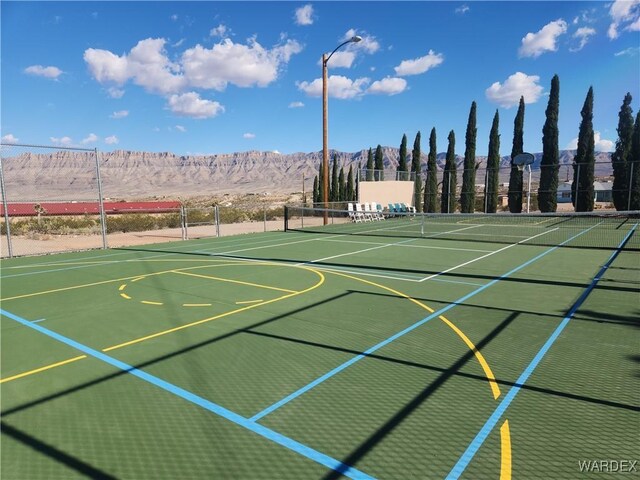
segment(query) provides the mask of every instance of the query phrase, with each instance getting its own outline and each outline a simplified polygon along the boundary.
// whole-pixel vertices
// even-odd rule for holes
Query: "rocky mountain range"
[[[250,151],[237,153],[206,155],[178,155],[166,152],[159,153],[117,150],[110,152],[98,152],[104,198],[121,198],[185,197],[205,195],[256,193],[284,193],[299,192],[303,190],[310,191],[322,160],[322,152],[283,154],[275,152]],[[7,197],[8,201],[53,200],[74,200],[95,199],[97,194],[95,153],[69,150],[59,150],[45,154],[40,148],[12,147],[2,153],[2,166]],[[360,166],[365,169],[368,150],[352,153],[330,151],[330,159],[336,156],[340,165],[345,166],[345,176],[350,166],[355,170]],[[387,180],[392,177],[398,164],[399,148],[383,147],[383,154]],[[597,153],[596,176],[603,178],[611,175],[610,153]],[[569,172],[576,151],[561,151],[560,164],[560,176],[564,181],[564,171]],[[503,156],[501,162],[501,172],[508,178],[510,156]],[[476,157],[479,164],[478,179],[484,178],[483,168],[486,164],[486,157]],[[437,158],[439,171],[443,170],[446,153],[440,153]],[[532,169],[538,172],[542,154],[537,152]],[[422,170],[426,171],[427,156],[422,152]],[[459,175],[463,158],[458,155]]]

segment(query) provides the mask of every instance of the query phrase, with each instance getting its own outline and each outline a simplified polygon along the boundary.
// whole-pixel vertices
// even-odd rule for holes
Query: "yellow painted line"
[[[212,304],[211,303],[207,303],[205,304],[183,304],[183,307],[205,307],[212,306]]]
[[[269,304],[306,293],[319,287],[324,283],[325,279],[324,275],[317,270],[306,267],[298,267],[308,270],[317,274],[321,278],[318,282],[312,286],[300,291],[295,292],[272,299],[233,310],[197,321],[145,336],[126,342],[103,349],[102,351],[106,352],[124,347],[162,336],[191,327],[209,322],[258,307]]]
[[[511,480],[512,476],[512,460],[511,443],[510,430],[508,420],[505,420],[500,429],[501,439],[501,459],[500,480]]]
[[[125,289],[127,285],[125,284],[124,284],[119,287],[119,291],[121,291]]]
[[[258,300],[243,301],[235,302],[237,304],[248,304],[261,302],[264,300],[260,299]]]
[[[0,384],[2,383],[11,381],[37,373],[51,369],[83,359],[88,357],[85,354],[80,356],[74,357],[69,359],[45,366],[28,371],[8,377],[0,379]]]
[[[494,398],[497,399],[500,395],[500,390],[493,373],[485,358],[472,341],[456,326],[443,315],[438,318],[448,325],[464,342],[473,353],[480,364],[490,385]]]
[[[32,297],[55,293],[90,287],[125,281],[134,281],[151,276],[161,275],[175,271],[174,269],[156,272],[141,276],[137,275],[114,279],[71,286],[19,295],[5,298],[0,298],[2,302],[6,301]],[[228,263],[216,265],[200,265],[193,267],[189,267],[184,270],[202,268],[221,267],[233,265],[250,265],[246,262],[242,263],[238,262],[228,262]],[[252,265],[282,265],[271,262],[261,262],[259,263],[253,263]]]
[[[124,293],[120,293],[120,296],[124,298],[129,300],[129,299],[133,298],[128,295]]]
[[[468,337],[461,330],[445,317],[441,315],[439,319],[452,329],[463,341],[473,353],[482,368],[490,386],[495,400],[500,396],[500,390],[493,373],[488,363],[482,354]],[[501,480],[511,480],[511,441],[509,433],[509,427],[506,419],[501,429]],[[424,309],[432,313],[435,311],[430,307],[404,293],[398,291],[386,286],[367,280],[340,272],[332,271],[330,273],[359,281],[388,291],[409,300]]]
[[[142,300],[141,303],[149,305],[163,305],[163,303],[162,302],[158,302],[148,301]]]
[[[175,270],[172,271],[172,273],[208,279],[231,283],[239,284],[249,286],[279,291],[289,293],[296,293],[296,291],[282,288],[248,282],[238,280],[234,280],[226,278],[207,275],[197,274]]]
[[[219,315],[167,330],[102,349],[103,352],[106,352],[141,342],[148,339],[154,338],[193,326],[211,321],[244,311],[306,293],[319,287],[325,282],[325,276],[318,270],[303,266],[294,268],[300,268],[314,273],[319,276],[319,281],[309,288],[273,299],[241,308]],[[11,381],[54,368],[82,359],[86,358],[86,354],[59,362],[21,373],[4,379],[0,379],[0,383]],[[6,300],[40,295],[57,291],[69,290],[102,284],[110,283],[144,277],[137,276],[135,277],[128,277],[112,280],[53,290],[14,297],[1,300]],[[231,264],[254,265],[259,263],[234,262]],[[261,265],[283,265],[270,262],[260,262]],[[148,275],[153,275],[171,272],[174,270],[167,270]],[[210,267],[211,265],[191,267],[189,268],[201,268]],[[119,295],[129,298],[131,298],[122,293]],[[225,266],[230,264],[224,264],[218,266]]]

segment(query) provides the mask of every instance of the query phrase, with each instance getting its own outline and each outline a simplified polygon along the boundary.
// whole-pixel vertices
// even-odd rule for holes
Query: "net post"
[[[286,233],[289,229],[288,228],[288,226],[289,208],[286,204],[284,207],[284,230]]]
[[[180,217],[181,235],[183,241],[187,240],[186,225],[186,218],[185,205],[181,204],[179,212]]]

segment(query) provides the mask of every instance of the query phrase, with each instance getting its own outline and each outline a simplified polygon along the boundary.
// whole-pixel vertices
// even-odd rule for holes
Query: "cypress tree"
[[[581,112],[582,119],[579,131],[576,157],[574,159],[574,176],[572,188],[572,199],[576,212],[584,212],[593,211],[594,201],[594,188],[593,184],[594,180],[595,148],[593,126],[592,122],[593,118],[593,88],[590,87]]]
[[[399,159],[397,171],[398,172],[397,179],[400,180],[407,180],[406,176],[407,168],[407,139],[406,134],[403,134],[400,147],[399,154]]]
[[[374,176],[376,181],[380,181],[384,180],[384,173],[383,154],[381,145],[378,145],[376,149],[375,156],[375,165],[374,163],[375,170],[375,174]]]
[[[475,185],[476,163],[475,159],[477,130],[476,125],[476,102],[473,100],[469,115],[465,139],[465,151],[462,189],[460,203],[461,201],[461,213],[473,213],[475,209]]]
[[[348,201],[354,201],[355,199],[355,195],[354,182],[352,165],[350,165],[347,177],[346,196],[345,200]]]
[[[640,210],[640,110],[636,116],[632,139],[632,145],[631,154],[628,161],[630,176],[631,174],[631,184],[630,201],[629,210]]]
[[[356,175],[354,179],[355,186],[354,191],[354,196],[352,200],[357,201],[359,197],[359,188],[361,180],[361,174],[362,170],[361,166],[361,162],[359,162],[358,165],[358,169],[356,173]]]
[[[628,206],[629,172],[628,162],[632,146],[633,128],[633,118],[631,106],[632,97],[630,93],[626,93],[619,114],[619,121],[617,130],[618,134],[618,138],[615,149],[611,156],[614,177],[612,189],[613,203],[617,211],[627,210]]]
[[[488,151],[485,193],[485,209],[487,213],[496,213],[497,209],[500,159],[499,113],[497,109],[493,119],[492,127],[490,133]]]
[[[446,156],[446,160],[443,177],[441,201],[441,213],[454,213],[456,206],[456,197],[457,177],[455,155],[455,134],[453,130],[451,130],[448,136],[448,147]]]
[[[318,202],[319,204],[318,187],[318,177],[316,176],[314,177],[313,188],[313,206],[316,207]]]
[[[429,213],[435,213],[437,206],[437,162],[436,164],[437,157],[436,134],[435,128],[432,128],[430,135],[429,142],[430,148],[428,156],[427,169],[427,178],[425,186],[424,201],[423,211]]]
[[[421,174],[421,133],[418,131],[414,141],[412,153],[412,164],[411,171],[415,174],[414,187],[414,202],[413,202],[417,212],[422,212],[422,182],[420,172]]]
[[[373,172],[374,174],[374,166],[373,153],[371,148],[369,148],[366,167],[366,181],[373,181],[374,177]]]
[[[339,202],[343,202],[347,200],[346,195],[346,187],[344,171],[344,167],[342,166],[341,166],[338,178],[338,183],[339,187],[338,192],[338,196],[337,201]]]
[[[542,132],[543,151],[540,166],[540,180],[538,192],[538,204],[541,212],[555,212],[557,209],[557,195],[559,163],[559,133],[558,126],[559,104],[559,79],[557,74],[552,79],[549,99],[546,111],[546,120]]]
[[[330,202],[338,202],[339,192],[338,174],[337,163],[337,154],[334,154],[332,168],[330,188]]]
[[[522,209],[523,189],[523,177],[522,173],[513,162],[514,157],[524,152],[523,147],[523,133],[525,106],[523,97],[521,96],[518,110],[514,122],[514,130],[513,143],[511,155],[511,167],[509,183],[508,202],[510,213],[521,213]]]

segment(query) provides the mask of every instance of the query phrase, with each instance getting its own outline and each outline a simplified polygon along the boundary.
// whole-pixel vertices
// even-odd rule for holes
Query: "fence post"
[[[0,155],[0,186],[2,193],[2,199],[4,211],[5,225],[6,232],[7,238],[7,243],[9,259],[13,257],[13,252],[11,239],[10,226],[10,219],[8,209],[8,204],[6,196],[6,192],[4,178],[2,162],[2,158]]]
[[[580,164],[576,164],[577,170],[575,180],[573,187],[575,188],[575,200],[574,209],[577,213],[579,211],[578,207],[579,201],[579,197],[580,175]]]
[[[630,211],[631,209],[632,186],[633,184],[633,167],[634,162],[628,162],[629,166],[629,179],[628,194],[627,211]]]
[[[216,205],[214,207],[214,214],[216,229],[216,236],[219,237],[220,237],[220,226],[219,211],[219,207],[220,206]]]
[[[106,221],[106,217],[104,209],[103,194],[102,186],[101,173],[99,162],[99,153],[97,148],[94,149],[96,168],[96,176],[98,189],[99,203],[99,211],[101,226],[101,231],[103,243],[103,249],[108,249],[107,240]]]
[[[284,208],[284,231],[287,232],[288,230],[288,209],[289,207],[285,205]]]
[[[450,185],[451,181],[451,177],[452,173],[450,171],[448,176],[447,195],[447,209],[446,213],[450,213],[451,196]]]
[[[180,217],[181,237],[182,241],[187,240],[186,223],[186,216],[185,209],[184,205],[181,204],[179,212]]]
[[[264,228],[264,232],[267,232],[267,221],[266,206],[263,206],[263,216]]]
[[[484,191],[485,195],[484,202],[484,213],[487,213],[488,209],[488,172],[489,168],[488,166],[485,170],[485,180]]]

